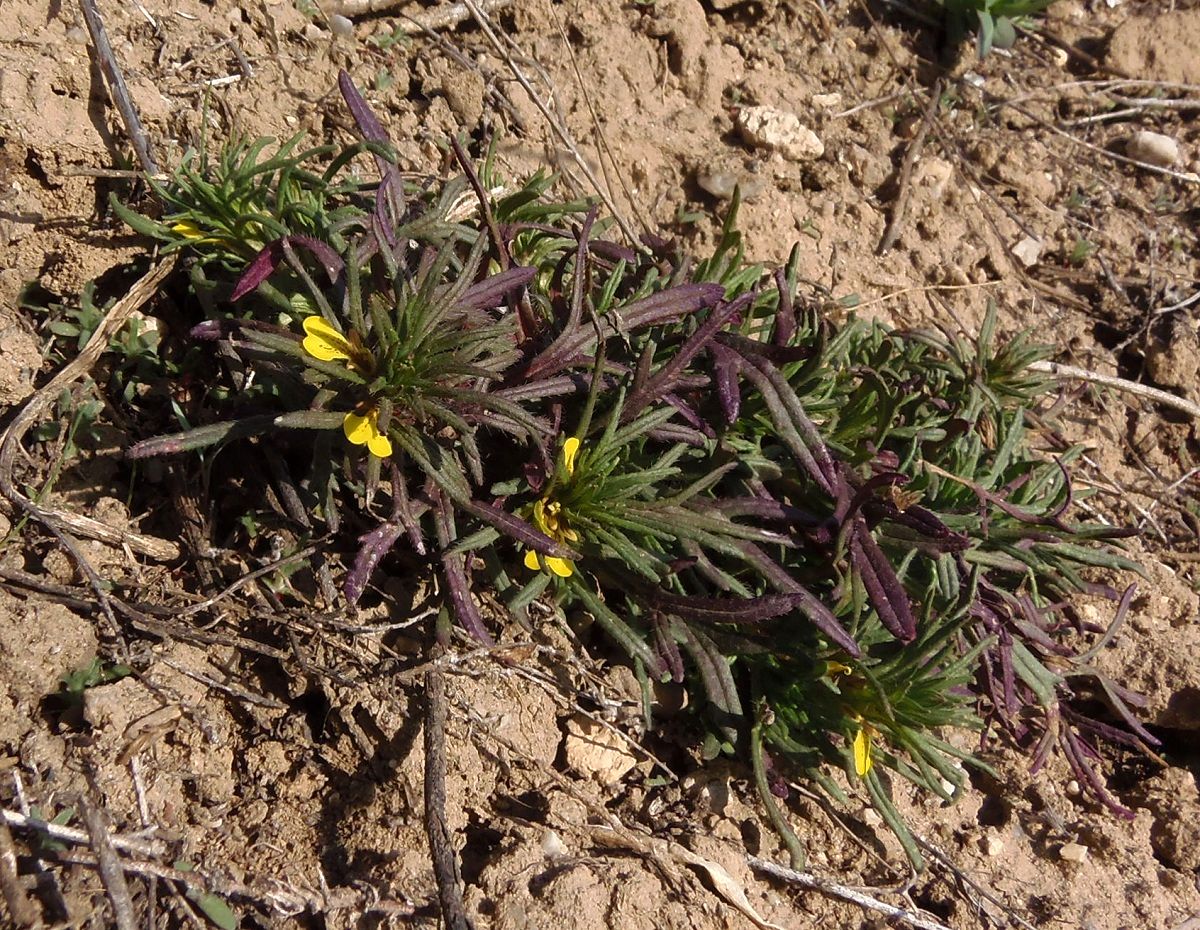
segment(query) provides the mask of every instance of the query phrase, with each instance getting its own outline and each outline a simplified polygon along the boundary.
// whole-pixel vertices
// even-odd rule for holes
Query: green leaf
[[[236,915],[225,900],[213,893],[189,886],[186,892],[187,897],[208,919],[211,923],[222,930],[237,930],[239,922]]]

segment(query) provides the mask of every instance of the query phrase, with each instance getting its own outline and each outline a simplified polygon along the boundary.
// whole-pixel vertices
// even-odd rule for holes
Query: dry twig
[[[810,873],[797,871],[753,856],[746,856],[751,867],[774,877],[851,902],[865,909],[884,915],[890,925],[910,927],[914,930],[953,930],[947,926],[918,916],[911,911],[890,905],[843,885],[818,878]]]
[[[1113,388],[1145,398],[1183,412],[1200,420],[1200,405],[1166,391],[1124,379],[1052,361],[1038,361],[1029,366],[1034,370],[1044,372],[1060,378],[1081,380]]]
[[[112,97],[122,118],[134,149],[146,175],[157,176],[160,170],[153,156],[148,138],[142,126],[141,121],[129,95],[123,76],[110,44],[95,0],[80,0],[82,11],[100,67],[104,74]]]
[[[397,27],[402,33],[410,35],[422,32],[454,27],[470,19],[472,14],[467,5],[462,2],[442,5],[419,14],[405,16],[406,21]],[[326,13],[353,19],[390,10],[403,4],[407,0],[335,0],[322,5]],[[481,7],[488,12],[499,10],[511,4],[514,0],[481,0]]]
[[[408,903],[379,897],[371,893],[349,888],[326,889],[320,892],[297,888],[275,879],[250,880],[243,882],[220,879],[195,871],[183,871],[149,860],[117,859],[119,866],[125,873],[177,882],[189,887],[200,887],[219,895],[234,897],[253,902],[276,913],[291,916],[306,912],[314,914],[348,910],[363,914],[372,913],[396,916],[412,916],[414,908]],[[34,831],[66,843],[82,846],[91,845],[86,831],[50,823],[6,810],[0,813],[3,822],[13,828]],[[166,855],[168,849],[162,842],[110,834],[108,838],[114,850],[152,857]],[[77,854],[70,857],[60,855],[59,860],[98,868],[100,862],[95,855]]]
[[[472,930],[473,925],[466,914],[462,896],[462,881],[458,862],[445,816],[445,792],[446,758],[445,742],[448,708],[444,673],[438,668],[433,668],[425,674],[426,710],[424,732],[424,813],[425,825],[444,923],[449,930]],[[433,658],[436,662],[446,653],[444,641],[435,645]],[[448,639],[439,628],[439,640]]]
[[[930,97],[920,125],[905,154],[898,179],[897,194],[890,219],[883,238],[877,250],[877,255],[884,255],[894,246],[901,232],[911,193],[911,177],[913,169],[923,149],[930,128],[935,118],[942,94],[943,79],[939,78],[930,91]]]
[[[103,812],[88,799],[83,797],[80,803],[91,846],[95,853],[101,880],[113,909],[116,927],[120,930],[135,930],[135,920],[132,902],[123,869],[108,830],[107,819]]]

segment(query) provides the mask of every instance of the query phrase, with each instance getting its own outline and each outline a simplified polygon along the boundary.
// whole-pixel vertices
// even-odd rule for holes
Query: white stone
[[[988,834],[983,841],[983,851],[986,856],[991,857],[995,857],[999,855],[1003,852],[1005,844],[1002,838],[994,834]]]
[[[1062,860],[1075,863],[1082,863],[1088,856],[1089,848],[1085,845],[1077,843],[1068,843],[1059,848],[1059,855]]]
[[[329,18],[329,23],[331,31],[337,36],[345,38],[353,36],[354,32],[354,23],[348,18],[339,14],[332,14]]]
[[[1032,268],[1038,263],[1043,246],[1041,241],[1032,237],[1026,236],[1014,245],[1011,250],[1014,257],[1027,269]]]
[[[824,154],[824,144],[812,130],[802,124],[796,114],[765,106],[744,107],[738,114],[737,123],[741,136],[752,146],[777,151],[785,157],[797,161],[815,160]]]
[[[541,839],[541,845],[543,853],[548,859],[557,859],[566,855],[567,850],[563,841],[557,832],[548,828],[544,830]]]
[[[1178,143],[1172,137],[1149,131],[1139,131],[1132,135],[1126,144],[1126,153],[1130,158],[1159,167],[1170,167],[1180,162],[1180,151]]]
[[[840,106],[842,101],[842,97],[841,93],[835,92],[830,93],[814,94],[811,99],[811,104],[814,109],[825,110],[831,110]]]

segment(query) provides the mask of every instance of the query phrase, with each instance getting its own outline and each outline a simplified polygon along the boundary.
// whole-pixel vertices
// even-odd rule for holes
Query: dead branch
[[[135,930],[136,923],[128,885],[112,840],[109,834],[107,818],[102,810],[97,807],[87,798],[82,798],[80,804],[92,848],[95,853],[101,880],[113,909],[117,930]]]
[[[810,873],[797,871],[753,856],[747,856],[747,861],[751,867],[776,878],[850,902],[866,909],[885,916],[890,925],[900,925],[920,930],[953,930],[943,924],[920,917],[909,910],[890,905],[843,885],[818,878]]]
[[[1031,369],[1047,373],[1060,378],[1081,380],[1110,387],[1148,399],[1188,414],[1194,418],[1200,419],[1200,405],[1166,391],[1124,379],[1052,361],[1038,361],[1030,364]]]
[[[897,195],[893,207],[892,214],[876,254],[882,256],[892,249],[900,234],[911,194],[911,177],[913,169],[921,153],[941,100],[943,79],[939,77],[930,91],[930,97],[919,128],[906,151],[898,179]]]
[[[84,846],[89,846],[91,841],[87,831],[52,823],[16,812],[5,810],[0,812],[0,818],[7,827],[24,831],[40,833],[50,838],[61,842]],[[112,835],[108,838],[115,849],[144,856],[156,856],[166,854],[166,845],[158,841],[141,839],[116,835]]]
[[[411,35],[422,32],[454,27],[471,18],[471,13],[466,4],[461,2],[443,5],[416,15],[404,15],[407,21],[397,26],[400,32]],[[402,5],[407,0],[334,0],[322,4],[323,10],[330,15],[340,15],[351,19],[380,13]],[[482,0],[481,7],[488,12],[499,10],[512,4],[513,0]]]
[[[156,878],[183,884],[188,887],[200,887],[215,894],[240,898],[281,914],[294,915],[305,912],[316,914],[345,910],[396,916],[412,916],[414,908],[406,902],[378,898],[372,894],[349,888],[326,889],[320,892],[299,889],[274,879],[263,879],[260,884],[224,880],[196,871],[182,871],[150,860],[118,859],[117,863],[124,872],[148,878]],[[91,841],[86,831],[50,823],[9,811],[2,811],[2,822],[14,828],[41,833],[51,838],[81,846],[89,846]],[[155,857],[167,854],[166,844],[151,840],[142,840],[119,835],[107,835],[112,847],[123,852]],[[59,861],[99,868],[99,858],[93,854],[77,853],[71,856],[60,856]]]
[[[151,176],[159,175],[159,169],[152,153],[150,144],[136,109],[133,105],[121,71],[110,44],[95,0],[80,0],[80,4],[98,61],[132,144],[145,173]]]
[[[448,709],[444,673],[439,669],[432,669],[424,676],[427,706],[424,733],[425,764],[424,769],[424,802],[425,826],[445,925],[451,930],[473,930],[473,925],[466,914],[462,896],[462,882],[458,863],[445,816],[445,777],[446,771],[445,734]],[[435,661],[443,652],[442,647],[435,647]]]

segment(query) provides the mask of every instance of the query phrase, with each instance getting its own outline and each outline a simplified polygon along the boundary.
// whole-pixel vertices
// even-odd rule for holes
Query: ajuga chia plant
[[[704,695],[705,752],[748,754],[768,812],[801,857],[776,800],[798,772],[840,797],[860,785],[918,862],[920,857],[891,801],[895,776],[949,798],[967,786],[964,765],[983,766],[953,730],[1001,730],[1039,763],[1060,750],[1083,782],[1117,811],[1096,770],[1095,740],[1153,745],[1128,708],[1134,697],[1096,673],[1089,660],[1113,632],[1085,628],[1070,608],[1072,596],[1088,591],[1129,603],[1090,574],[1135,570],[1117,549],[1112,528],[1074,523],[1069,469],[1079,450],[1039,448],[1055,439],[1052,426],[1032,414],[1053,386],[1028,368],[1046,349],[996,337],[993,312],[974,341],[939,332],[907,332],[835,314],[820,300],[802,301],[797,258],[773,272],[746,262],[732,209],[714,254],[694,262],[661,238],[630,245],[610,241],[592,203],[554,201],[545,176],[506,189],[488,159],[478,170],[454,144],[460,178],[416,187],[401,180],[384,131],[345,75],[340,86],[364,141],[341,152],[310,149],[283,173],[257,172],[242,154],[228,161],[253,179],[254,194],[203,207],[237,243],[177,230],[209,191],[242,191],[190,168],[159,189],[168,218],[136,221],[192,251],[216,272],[191,281],[202,314],[191,334],[222,359],[225,385],[192,428],[139,441],[128,453],[135,459],[235,443],[248,455],[289,450],[310,520],[325,523],[332,553],[347,552],[342,598],[355,605],[398,547],[428,559],[450,610],[469,635],[486,643],[507,620],[532,627],[534,601],[552,602],[569,618],[590,617],[627,656],[644,683],[673,679]],[[376,181],[333,182],[361,151],[375,156]]]

